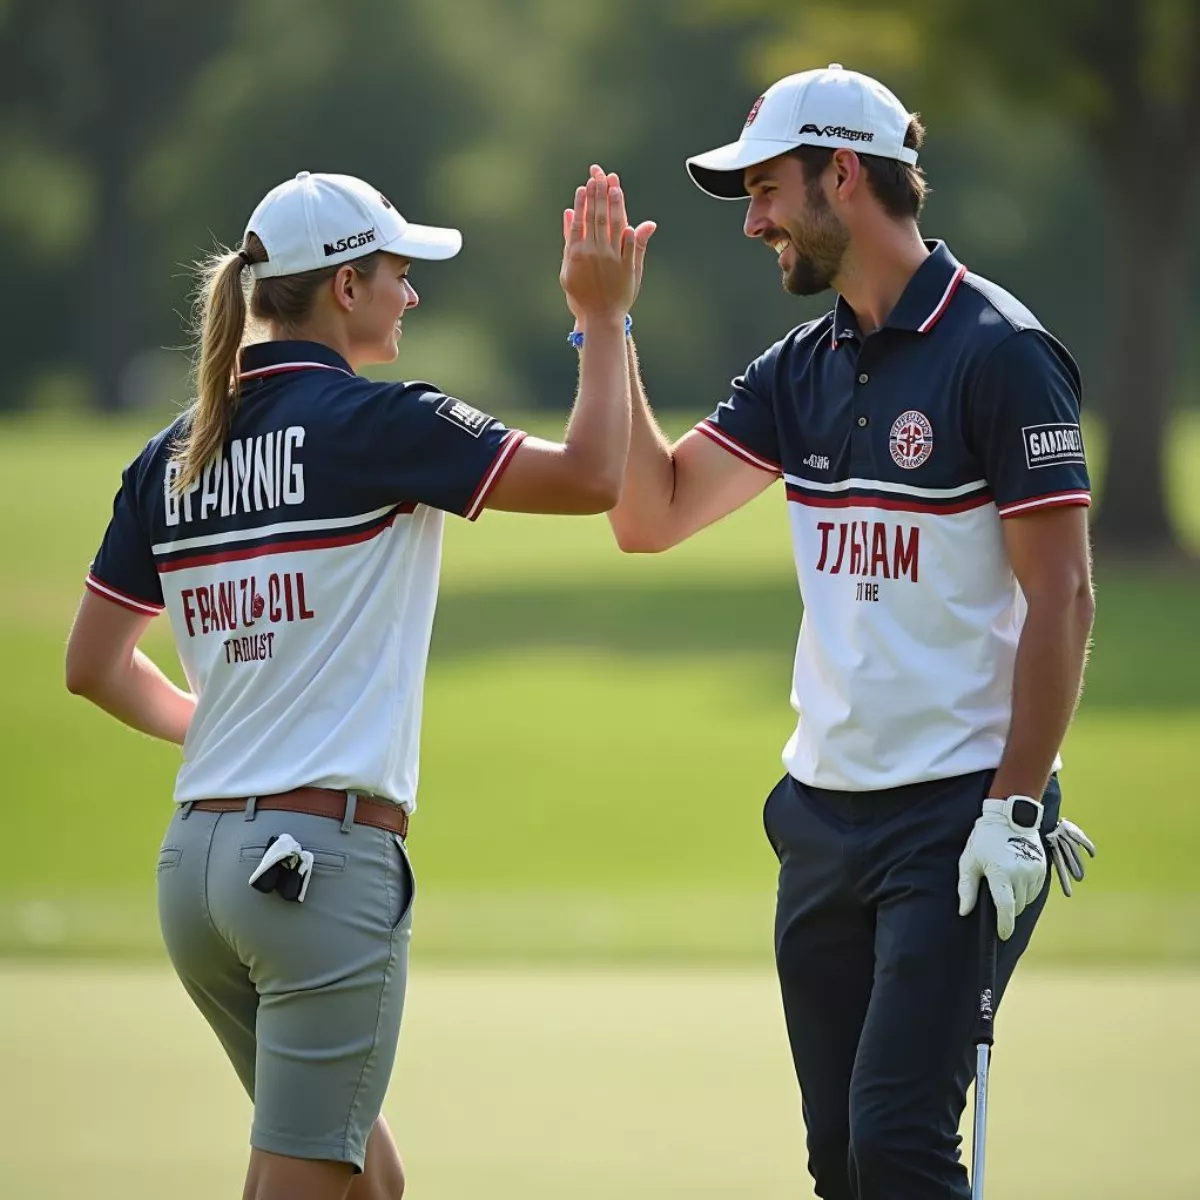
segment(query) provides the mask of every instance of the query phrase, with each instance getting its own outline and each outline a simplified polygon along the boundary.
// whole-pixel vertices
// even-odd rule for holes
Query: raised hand
[[[586,186],[577,189],[574,208],[564,211],[564,253],[560,281],[567,295],[568,306],[577,319],[603,314],[624,315],[631,308],[640,287],[646,248],[656,227],[653,222],[644,222],[634,230],[629,225],[623,192],[617,174],[606,175],[598,166],[593,166]]]

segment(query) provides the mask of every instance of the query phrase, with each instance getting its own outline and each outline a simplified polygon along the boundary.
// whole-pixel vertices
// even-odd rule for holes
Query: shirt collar
[[[943,241],[925,241],[930,252],[913,276],[882,327],[921,333],[928,333],[944,313],[967,269],[957,261]],[[838,295],[833,313],[831,344],[834,349],[848,336],[859,337],[857,321],[850,306]]]
[[[324,344],[310,341],[290,340],[258,343],[243,347],[240,358],[240,379],[245,380],[294,371],[309,370],[332,370],[354,375],[349,365],[341,355]]]

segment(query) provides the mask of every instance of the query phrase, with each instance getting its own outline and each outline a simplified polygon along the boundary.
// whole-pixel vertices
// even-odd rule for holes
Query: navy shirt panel
[[[271,342],[248,347],[243,353],[240,398],[220,457],[182,495],[171,492],[176,444],[187,427],[184,417],[156,436],[126,470],[92,574],[96,581],[157,609],[164,603],[155,566],[194,553],[188,539],[221,539],[251,546],[267,539],[309,543],[345,526],[344,518],[372,515],[386,522],[385,508],[400,511],[423,505],[462,515],[478,515],[482,500],[523,435],[424,382],[378,383],[356,376],[337,352],[313,342]]]
[[[759,460],[758,465],[778,470],[781,458],[774,398],[779,388],[779,357],[788,340],[784,338],[747,366],[745,372],[732,380],[730,397],[719,404],[707,423],[732,439],[737,447],[741,447]]]
[[[966,439],[981,463],[1000,513],[1030,499],[1089,492],[1090,485],[1080,427],[1080,381],[1077,367],[1061,345],[1042,330],[1028,329],[1014,333],[993,350],[980,368],[968,399]]]
[[[852,492],[970,489],[976,501],[987,487],[999,507],[1054,493],[1086,492],[1088,486],[1078,429],[1080,397],[1079,373],[1067,351],[1044,330],[1026,307],[995,284],[968,274],[942,243],[935,243],[884,326],[863,337],[843,299],[824,317],[796,328],[752,363],[729,397],[707,421],[759,455],[779,464],[792,490],[853,481]],[[965,502],[962,495],[931,498],[930,504],[952,509]]]
[[[123,471],[121,485],[114,499],[111,518],[90,570],[93,579],[120,594],[108,597],[115,600],[135,601],[156,611],[163,607],[163,595],[151,547],[153,538],[144,516],[149,510],[141,498],[155,489],[147,478],[159,447],[172,437],[173,427],[154,437],[139,455]]]
[[[390,502],[420,503],[458,515],[465,515],[475,493],[496,458],[509,431],[503,423],[422,381],[387,385],[369,385],[330,412],[327,430],[330,450],[336,457],[334,469],[369,509]]]

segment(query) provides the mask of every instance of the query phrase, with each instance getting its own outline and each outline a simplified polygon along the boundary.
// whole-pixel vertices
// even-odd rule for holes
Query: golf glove
[[[1079,850],[1085,851],[1089,857],[1095,858],[1095,846],[1078,826],[1068,820],[1060,820],[1054,829],[1046,835],[1046,840],[1060,885],[1065,896],[1072,896],[1072,879],[1080,883],[1085,877],[1085,864]]]
[[[986,878],[997,913],[997,934],[1005,941],[1013,934],[1016,918],[1040,893],[1046,879],[1047,863],[1039,828],[1042,806],[1028,797],[1011,797],[1006,800],[989,798],[983,802],[983,812],[977,820],[959,861],[959,914],[964,917],[975,908],[981,881]],[[1013,819],[1015,805],[1032,806],[1035,816],[1030,827]]]

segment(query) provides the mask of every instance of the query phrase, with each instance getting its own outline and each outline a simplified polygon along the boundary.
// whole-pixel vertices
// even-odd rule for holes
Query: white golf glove
[[[1085,865],[1080,853],[1081,849],[1094,859],[1096,852],[1095,846],[1078,826],[1068,820],[1060,820],[1056,827],[1045,836],[1061,888],[1066,898],[1072,895],[1072,879],[1080,883],[1085,877]]]
[[[1038,897],[1045,882],[1047,863],[1039,829],[1042,812],[1041,804],[1029,797],[1013,796],[1005,800],[989,798],[984,800],[982,814],[977,820],[959,861],[959,914],[964,917],[974,909],[982,879],[986,877],[997,914],[997,933],[1003,941],[1013,934],[1016,917]]]

